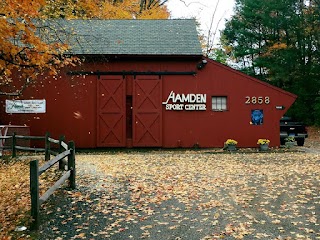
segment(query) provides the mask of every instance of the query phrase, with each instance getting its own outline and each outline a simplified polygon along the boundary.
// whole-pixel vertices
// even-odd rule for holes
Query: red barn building
[[[271,141],[270,146],[279,146],[279,120],[296,99],[295,95],[248,76],[229,67],[203,57],[194,20],[62,20],[53,23],[56,29],[62,28],[59,38],[67,42],[71,48],[70,53],[85,59],[84,63],[72,69],[68,68],[62,70],[57,80],[48,76],[43,78],[43,85],[27,89],[19,99],[2,99],[1,119],[3,124],[28,125],[32,135],[44,135],[47,130],[54,136],[64,134],[69,139],[73,139],[79,148],[114,147],[161,147],[165,148],[186,147],[222,147],[228,138],[237,139],[239,147],[257,147],[257,139],[266,138]]]

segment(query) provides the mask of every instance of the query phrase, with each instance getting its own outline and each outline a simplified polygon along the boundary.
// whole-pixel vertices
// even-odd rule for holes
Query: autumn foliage
[[[1,164],[0,167],[0,239],[6,235],[6,233],[13,231],[17,225],[21,223],[22,219],[28,222],[29,218],[27,212],[30,208],[29,185],[29,180],[28,176],[29,172],[28,165],[24,162],[14,162],[7,164]]]
[[[240,152],[236,154],[224,154],[223,150],[176,150],[172,151],[162,150],[151,151],[110,152],[101,154],[78,154],[76,158],[77,164],[77,190],[67,190],[64,186],[53,195],[48,202],[41,205],[42,221],[41,239],[178,239],[183,234],[190,234],[196,239],[316,239],[320,238],[319,227],[319,185],[320,181],[319,157],[320,147],[319,128],[308,128],[309,135],[306,145],[307,152],[302,152],[303,147],[293,151],[284,152],[280,148],[268,153]],[[18,226],[27,226],[30,221],[29,164],[30,159],[38,158],[42,160],[40,166],[44,165],[43,156],[37,155],[8,160],[0,159],[0,239],[30,239],[29,233],[12,231]],[[61,176],[61,172],[53,167],[40,176],[40,196]],[[14,234],[24,234],[24,237],[10,238]]]
[[[69,65],[79,64],[78,58],[69,56],[65,54],[68,49],[68,45],[64,42],[58,42],[45,40],[41,36],[45,35],[49,32],[56,32],[50,25],[43,23],[48,23],[47,19],[55,18],[74,19],[159,19],[169,18],[169,14],[166,7],[163,5],[167,0],[162,1],[154,0],[126,0],[120,1],[98,0],[81,0],[77,1],[53,0],[3,0],[0,4],[0,95],[20,95],[25,88],[32,84],[36,84],[39,79],[39,75],[48,74],[57,75],[60,68]]]
[[[42,11],[43,11],[43,16],[50,18],[83,19],[93,19],[91,18],[100,19],[165,19],[169,17],[169,13],[164,3],[167,1],[151,0],[125,0],[121,1],[117,0],[81,0],[77,1],[53,0],[47,0],[45,6]]]
[[[9,239],[16,234],[20,234],[14,230],[20,226],[26,226],[28,230],[32,219],[30,213],[31,206],[30,187],[30,160],[36,158],[40,158],[40,167],[45,163],[43,155],[37,155],[39,156],[27,157],[29,156],[12,159],[6,159],[0,158],[0,240]],[[61,172],[56,168],[51,168],[41,175],[39,180],[40,182],[40,197],[61,177]],[[27,239],[26,237],[17,239]]]
[[[40,0],[29,1],[11,0],[5,0],[0,3],[0,63],[0,84],[1,90],[6,89],[13,95],[18,95],[24,88],[33,83],[37,76],[48,70],[52,74],[57,74],[57,69],[72,62],[70,58],[67,58],[62,55],[67,49],[66,45],[62,43],[47,43],[40,38],[37,26],[35,19],[39,19],[40,15],[40,9],[44,7],[46,1]],[[19,72],[15,77],[13,74],[14,72]],[[17,79],[22,82],[19,85]]]
[[[316,124],[320,126],[320,100],[319,96],[320,88],[319,80],[320,76],[320,56],[319,52],[320,44],[320,1],[294,0],[285,0],[281,1],[273,0],[265,0],[261,1],[251,0],[236,0],[234,15],[226,23],[225,28],[222,33],[221,43],[223,44],[225,52],[234,60],[233,66],[246,73],[297,95],[298,97],[295,103],[290,109],[287,114],[297,120],[302,121],[310,125]]]

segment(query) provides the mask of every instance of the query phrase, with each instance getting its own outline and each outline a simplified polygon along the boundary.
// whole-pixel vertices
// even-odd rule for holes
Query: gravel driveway
[[[320,239],[319,213],[320,209],[320,154],[299,152],[291,153],[219,153],[207,151],[149,151],[147,152],[127,152],[107,153],[96,155],[77,154],[77,189],[72,191],[60,190],[42,207],[42,225],[38,239],[167,239],[270,239]]]

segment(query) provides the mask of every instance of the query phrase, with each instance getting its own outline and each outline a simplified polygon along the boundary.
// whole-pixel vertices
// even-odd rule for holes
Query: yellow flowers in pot
[[[237,145],[238,142],[235,140],[231,139],[227,139],[227,142],[226,140],[225,145]]]
[[[269,144],[270,142],[270,140],[268,139],[258,139],[257,144],[260,145]]]

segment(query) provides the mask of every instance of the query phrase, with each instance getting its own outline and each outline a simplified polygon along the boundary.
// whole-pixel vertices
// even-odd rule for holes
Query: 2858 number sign
[[[254,96],[247,96],[245,97],[246,99],[245,104],[269,104],[270,102],[270,97],[268,96],[263,97],[261,96],[258,97]]]

